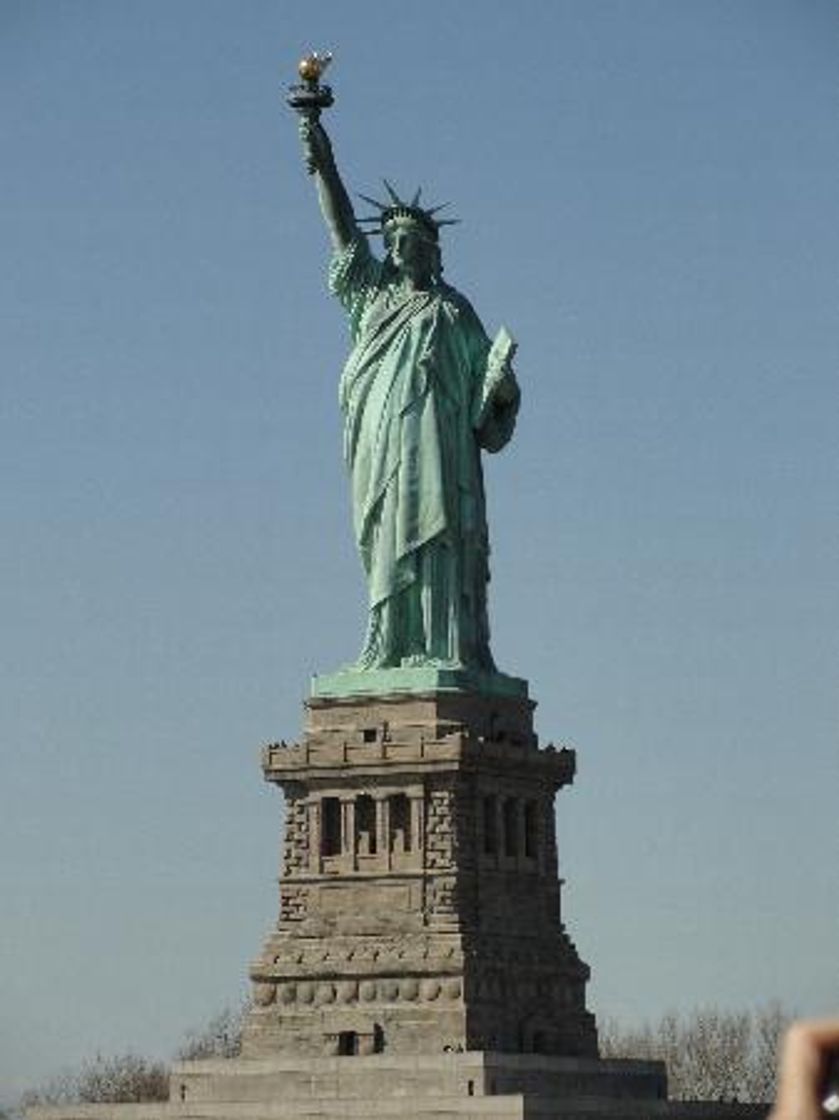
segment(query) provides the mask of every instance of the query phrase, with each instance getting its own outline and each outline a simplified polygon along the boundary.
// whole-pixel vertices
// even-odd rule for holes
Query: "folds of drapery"
[[[345,420],[344,451],[351,479],[355,535],[368,581],[371,614],[363,661],[371,665],[429,661],[490,666],[486,601],[488,541],[480,453],[481,444],[503,444],[511,433],[519,398],[507,390],[486,410],[487,377],[498,379],[498,370],[487,370],[490,342],[468,301],[443,283],[425,291],[403,292],[369,250],[363,238],[335,256],[330,271],[330,287],[347,312],[353,345],[339,385]]]

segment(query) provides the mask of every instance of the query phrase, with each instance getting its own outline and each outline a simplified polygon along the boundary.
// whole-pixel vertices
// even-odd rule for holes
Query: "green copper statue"
[[[352,348],[340,381],[340,402],[345,417],[344,452],[351,479],[355,535],[369,585],[369,616],[364,646],[355,668],[430,667],[493,671],[486,603],[489,549],[480,451],[499,451],[512,436],[521,395],[510,363],[516,346],[503,328],[492,345],[469,302],[443,280],[438,229],[448,223],[420,205],[420,193],[405,203],[386,182],[389,201],[375,204],[374,232],[383,234],[385,253],[380,261],[371,252],[336,167],[332,146],[319,118],[319,107],[294,105],[301,112],[300,131],[307,169],[316,179],[321,208],[335,248],[328,283],[347,313]],[[312,97],[307,86],[295,88]]]

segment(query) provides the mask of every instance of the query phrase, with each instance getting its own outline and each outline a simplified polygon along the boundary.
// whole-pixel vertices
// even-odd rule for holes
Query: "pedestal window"
[[[338,797],[324,797],[321,803],[321,854],[325,856],[340,855],[342,848],[341,809],[341,803]]]
[[[503,814],[504,846],[504,855],[509,858],[514,858],[518,855],[519,849],[518,822],[518,800],[512,796],[504,799]]]
[[[372,855],[377,853],[376,805],[373,798],[368,795],[360,795],[356,802],[356,827],[357,851],[359,855]]]
[[[390,799],[390,845],[392,853],[399,854],[411,851],[412,846],[410,802],[407,796],[401,793],[393,795]]]
[[[524,854],[526,858],[536,859],[538,855],[538,807],[536,802],[532,800],[527,800],[524,806]]]
[[[496,855],[498,850],[497,807],[495,795],[486,795],[483,799],[483,852],[487,855]]]

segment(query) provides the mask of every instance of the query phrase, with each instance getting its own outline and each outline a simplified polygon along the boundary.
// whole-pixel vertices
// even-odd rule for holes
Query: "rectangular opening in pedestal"
[[[359,1051],[359,1041],[357,1032],[353,1031],[343,1031],[338,1033],[338,1056],[350,1056],[357,1055]]]
[[[324,797],[321,804],[321,854],[325,856],[341,854],[341,803],[337,797]]]
[[[532,800],[525,801],[524,809],[525,841],[525,851],[524,853],[527,858],[536,859],[538,852],[538,830],[537,807],[536,802]]]
[[[377,850],[376,807],[374,799],[365,793],[357,798],[355,815],[356,823],[356,841],[357,851],[362,855],[375,855]]]
[[[391,851],[398,854],[408,852],[412,849],[411,836],[410,805],[407,795],[401,793],[390,796],[390,809]]]
[[[492,795],[486,795],[483,800],[483,824],[484,828],[483,841],[483,849],[485,854],[494,856],[497,852],[497,820],[496,797]]]
[[[504,855],[511,858],[518,856],[517,800],[511,796],[504,799],[503,813],[504,835]]]

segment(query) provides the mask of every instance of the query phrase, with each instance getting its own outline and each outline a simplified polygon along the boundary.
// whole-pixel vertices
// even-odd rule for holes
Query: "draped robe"
[[[363,236],[335,255],[330,270],[330,287],[348,314],[352,348],[341,378],[339,396],[345,419],[344,452],[351,480],[354,531],[369,587],[369,614],[365,643],[357,668],[417,665],[458,666],[492,670],[486,600],[489,551],[480,449],[499,450],[512,435],[519,395],[511,370],[505,400],[488,399],[490,342],[468,300],[440,281],[427,290],[404,292],[391,265],[374,258]]]

